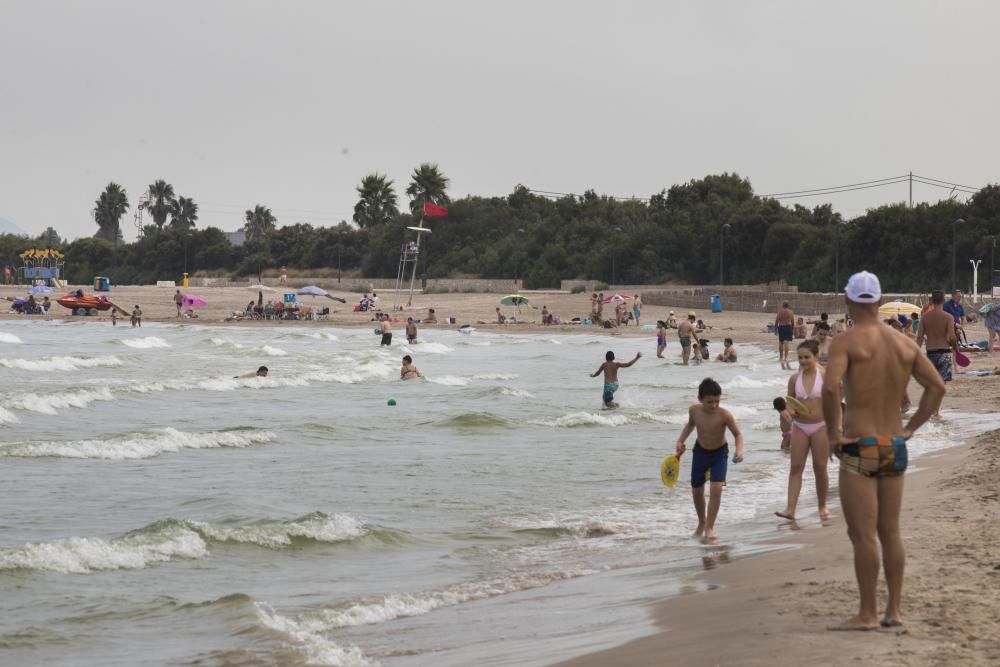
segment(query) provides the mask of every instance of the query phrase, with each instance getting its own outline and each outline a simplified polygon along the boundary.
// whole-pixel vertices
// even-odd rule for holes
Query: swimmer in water
[[[407,355],[402,358],[402,364],[400,374],[400,380],[406,380],[413,379],[422,377],[422,375],[413,363],[412,359],[410,355]]]
[[[267,366],[260,366],[256,372],[249,372],[239,376],[236,376],[242,379],[247,379],[257,377],[267,377],[269,372]]]

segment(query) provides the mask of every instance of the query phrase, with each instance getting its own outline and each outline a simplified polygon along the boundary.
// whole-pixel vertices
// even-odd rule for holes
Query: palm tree
[[[151,184],[148,189],[149,195],[149,200],[148,209],[156,225],[161,229],[165,223],[168,215],[175,200],[173,186],[160,179]]]
[[[116,242],[122,237],[119,221],[129,207],[126,190],[117,184],[111,181],[95,203],[93,214],[95,221],[99,227],[96,237]]]
[[[269,208],[259,204],[252,210],[247,210],[245,216],[246,223],[244,228],[248,242],[256,239],[267,234],[275,229],[277,220]]]
[[[436,164],[422,163],[414,171],[411,177],[411,182],[405,192],[411,198],[410,206],[411,212],[416,216],[422,214],[424,203],[428,201],[440,205],[449,204],[449,199],[445,191],[450,180],[442,174]]]
[[[364,177],[360,184],[356,189],[360,197],[358,202],[355,206],[353,219],[360,228],[364,228],[387,222],[394,216],[398,214],[397,197],[393,188],[394,182],[388,179],[386,175],[381,175],[374,173]]]
[[[192,199],[179,196],[176,201],[172,202],[170,209],[171,218],[170,227],[177,229],[189,229],[194,227],[198,217],[198,206]]]

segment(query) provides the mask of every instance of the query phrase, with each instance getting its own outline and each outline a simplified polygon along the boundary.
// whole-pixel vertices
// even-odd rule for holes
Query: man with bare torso
[[[775,331],[778,337],[778,343],[779,359],[782,369],[790,369],[790,364],[788,360],[790,345],[794,338],[794,328],[795,320],[794,313],[790,307],[788,302],[784,302],[778,311],[775,321]]]
[[[691,351],[692,341],[694,334],[694,323],[696,319],[696,314],[692,312],[688,314],[688,319],[680,323],[678,327],[678,336],[682,349],[682,361],[683,365],[688,365]]]
[[[624,363],[615,361],[615,356],[613,351],[606,352],[606,361],[590,377],[596,377],[603,372],[604,374],[604,385],[602,397],[606,409],[615,408],[619,406],[613,400],[614,394],[619,388],[617,373],[619,368],[626,368],[631,366],[641,357],[641,353],[637,352],[635,356],[630,362]]]
[[[832,450],[840,460],[839,486],[842,508],[854,552],[854,567],[860,595],[859,613],[831,630],[874,630],[880,626],[877,610],[877,588],[881,547],[889,596],[881,626],[892,627],[903,624],[900,605],[905,559],[899,524],[903,490],[903,473],[907,466],[907,441],[937,410],[946,389],[943,380],[912,340],[880,322],[878,309],[882,294],[877,276],[865,271],[852,275],[845,289],[847,308],[855,326],[833,339],[823,385],[823,413]],[[899,407],[911,375],[924,389],[919,406],[904,428]],[[841,385],[847,404],[842,412]]]
[[[953,354],[958,352],[958,341],[956,331],[957,325],[951,314],[944,310],[944,294],[942,290],[935,290],[932,294],[931,299],[932,309],[926,312],[919,322],[916,341],[918,347],[926,343],[927,357],[944,382],[952,381]],[[932,418],[939,420],[940,416],[936,411]]]

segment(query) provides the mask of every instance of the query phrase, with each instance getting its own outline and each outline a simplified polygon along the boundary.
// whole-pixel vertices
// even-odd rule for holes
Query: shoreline
[[[830,525],[793,532],[767,542],[793,547],[738,560],[688,578],[698,592],[652,603],[650,613],[659,631],[609,649],[554,663],[560,667],[641,666],[664,663],[691,665],[759,665],[856,664],[888,665],[998,664],[1000,645],[995,639],[1000,620],[996,594],[1000,581],[1000,529],[989,517],[997,514],[1000,467],[1000,429],[978,434],[965,443],[917,458],[907,478],[901,521],[907,561],[903,603],[904,627],[870,632],[832,632],[825,629],[856,613],[857,600],[851,548],[838,504]],[[879,603],[884,606],[884,573],[880,576]],[[839,498],[838,488],[831,488],[831,498]]]

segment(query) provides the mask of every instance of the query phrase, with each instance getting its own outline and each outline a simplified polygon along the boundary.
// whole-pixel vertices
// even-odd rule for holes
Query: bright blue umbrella
[[[35,295],[40,294],[50,294],[54,291],[52,288],[45,285],[35,285],[28,290],[29,294]]]

